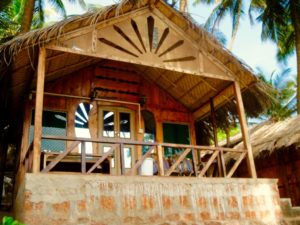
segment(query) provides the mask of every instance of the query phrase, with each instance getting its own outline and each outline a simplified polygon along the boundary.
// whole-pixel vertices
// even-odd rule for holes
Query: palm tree
[[[282,120],[291,116],[296,113],[296,83],[295,76],[291,75],[291,69],[289,68],[285,69],[276,75],[275,72],[272,72],[270,77],[268,80],[266,73],[262,69],[258,68],[258,75],[261,80],[270,85],[274,88],[269,94],[275,100],[271,106],[263,116],[262,119],[265,120],[270,120],[275,121]]]
[[[20,28],[21,19],[21,13],[20,15],[21,7],[21,1],[17,0],[12,0],[10,4],[3,9],[0,14],[0,44],[1,44],[13,38],[18,32]]]
[[[298,114],[300,114],[300,19],[299,15],[300,9],[300,4],[299,0],[278,0],[274,1],[270,0],[252,0],[249,11],[252,19],[253,18],[252,13],[254,12],[258,14],[255,20],[262,24],[262,39],[264,40],[269,39],[276,43],[278,47],[278,53],[277,55],[279,60],[286,60],[292,53],[296,52],[297,64],[297,110]]]
[[[222,19],[228,14],[232,17],[232,29],[231,38],[230,42],[228,46],[229,49],[232,50],[233,46],[237,33],[241,17],[244,15],[244,7],[245,1],[241,0],[195,0],[193,5],[201,4],[199,3],[212,4],[216,4],[217,2],[217,5],[213,10],[206,22],[205,27],[213,33],[215,32],[216,28]]]
[[[44,21],[44,10],[45,0],[19,0],[25,2],[25,6],[23,9],[23,13],[21,26],[20,33],[24,33],[29,31],[32,25],[32,22],[34,15],[35,12],[38,13],[40,21],[42,24]],[[66,13],[64,5],[62,0],[48,0],[49,3],[55,8],[58,13],[66,17]],[[84,0],[67,0],[71,3],[73,3],[77,2],[83,7],[85,7],[85,3]]]

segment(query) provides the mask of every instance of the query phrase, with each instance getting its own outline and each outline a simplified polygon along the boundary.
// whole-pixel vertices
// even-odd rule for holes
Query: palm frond
[[[225,16],[228,9],[223,6],[224,5],[218,4],[213,10],[209,17],[208,17],[206,22],[204,26],[206,30],[207,29],[211,29],[212,33],[213,33],[219,23]]]
[[[57,12],[65,17],[66,17],[66,11],[63,3],[62,0],[48,0],[48,1],[51,5]],[[72,1],[70,0],[68,1],[72,2],[73,0]]]

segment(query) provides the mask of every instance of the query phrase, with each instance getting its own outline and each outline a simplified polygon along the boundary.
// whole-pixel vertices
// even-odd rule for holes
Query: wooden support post
[[[234,87],[235,95],[237,103],[237,110],[239,118],[243,140],[244,146],[247,151],[248,155],[247,156],[247,162],[248,170],[252,178],[257,178],[257,176],[255,166],[252,149],[249,135],[247,125],[244,107],[242,99],[241,91],[239,83],[235,81],[234,83]]]
[[[81,144],[81,171],[83,174],[86,173],[86,142],[82,141]]]
[[[211,116],[212,126],[213,124],[214,141],[215,147],[218,147],[217,127],[217,123],[214,104],[213,98],[210,98],[210,102]],[[220,153],[217,158],[218,166],[218,170],[219,176],[226,176],[226,170],[223,157],[223,153],[221,150]]]
[[[31,114],[32,108],[31,108],[28,100],[27,99],[25,107],[25,111],[23,127],[23,132],[21,144],[20,160],[19,164],[20,166],[23,162],[26,156],[26,155],[29,145],[29,131],[31,118]],[[30,144],[34,144],[32,143],[30,143]]]
[[[36,97],[35,108],[34,129],[33,150],[33,173],[39,173],[40,171],[40,165],[41,147],[42,125],[43,104],[43,100],[45,73],[46,53],[46,49],[42,47],[41,47],[39,51],[39,52],[37,75]]]
[[[163,156],[163,149],[161,145],[158,145],[157,148],[158,164],[159,175],[162,176],[164,176],[164,171]]]

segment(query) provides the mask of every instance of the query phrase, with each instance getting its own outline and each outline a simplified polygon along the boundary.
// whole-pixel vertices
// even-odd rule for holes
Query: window
[[[93,106],[94,105],[92,105],[88,103],[80,103],[77,108],[76,112],[75,113],[75,133],[76,137],[89,138],[91,138],[89,127],[89,114]],[[91,142],[87,142],[86,141],[85,146],[86,153],[91,154],[93,153],[93,147]],[[81,144],[79,144],[78,149],[79,147],[79,152],[81,152]]]
[[[107,110],[103,111],[103,137],[115,137],[115,112],[113,111],[105,111]]]
[[[164,142],[167,143],[186,144],[190,144],[189,130],[189,126],[184,124],[167,123],[163,123],[163,134]],[[182,149],[167,147],[169,148],[165,148],[165,156],[168,157],[169,157],[182,151]]]
[[[66,130],[67,122],[66,124],[67,119],[67,115],[65,112],[45,111],[47,110],[43,111],[42,128],[42,135],[66,136]],[[64,141],[52,140],[44,140],[43,138],[42,143],[42,150],[45,151],[56,152],[60,152],[64,151],[66,147],[66,142]],[[29,140],[30,144],[33,140],[34,128],[34,111],[35,113],[34,109],[32,112],[29,136]]]

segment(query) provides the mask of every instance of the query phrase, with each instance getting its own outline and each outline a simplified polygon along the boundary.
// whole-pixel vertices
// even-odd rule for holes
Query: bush
[[[19,222],[20,221],[15,220],[11,217],[4,216],[1,224],[0,225],[25,225]]]

